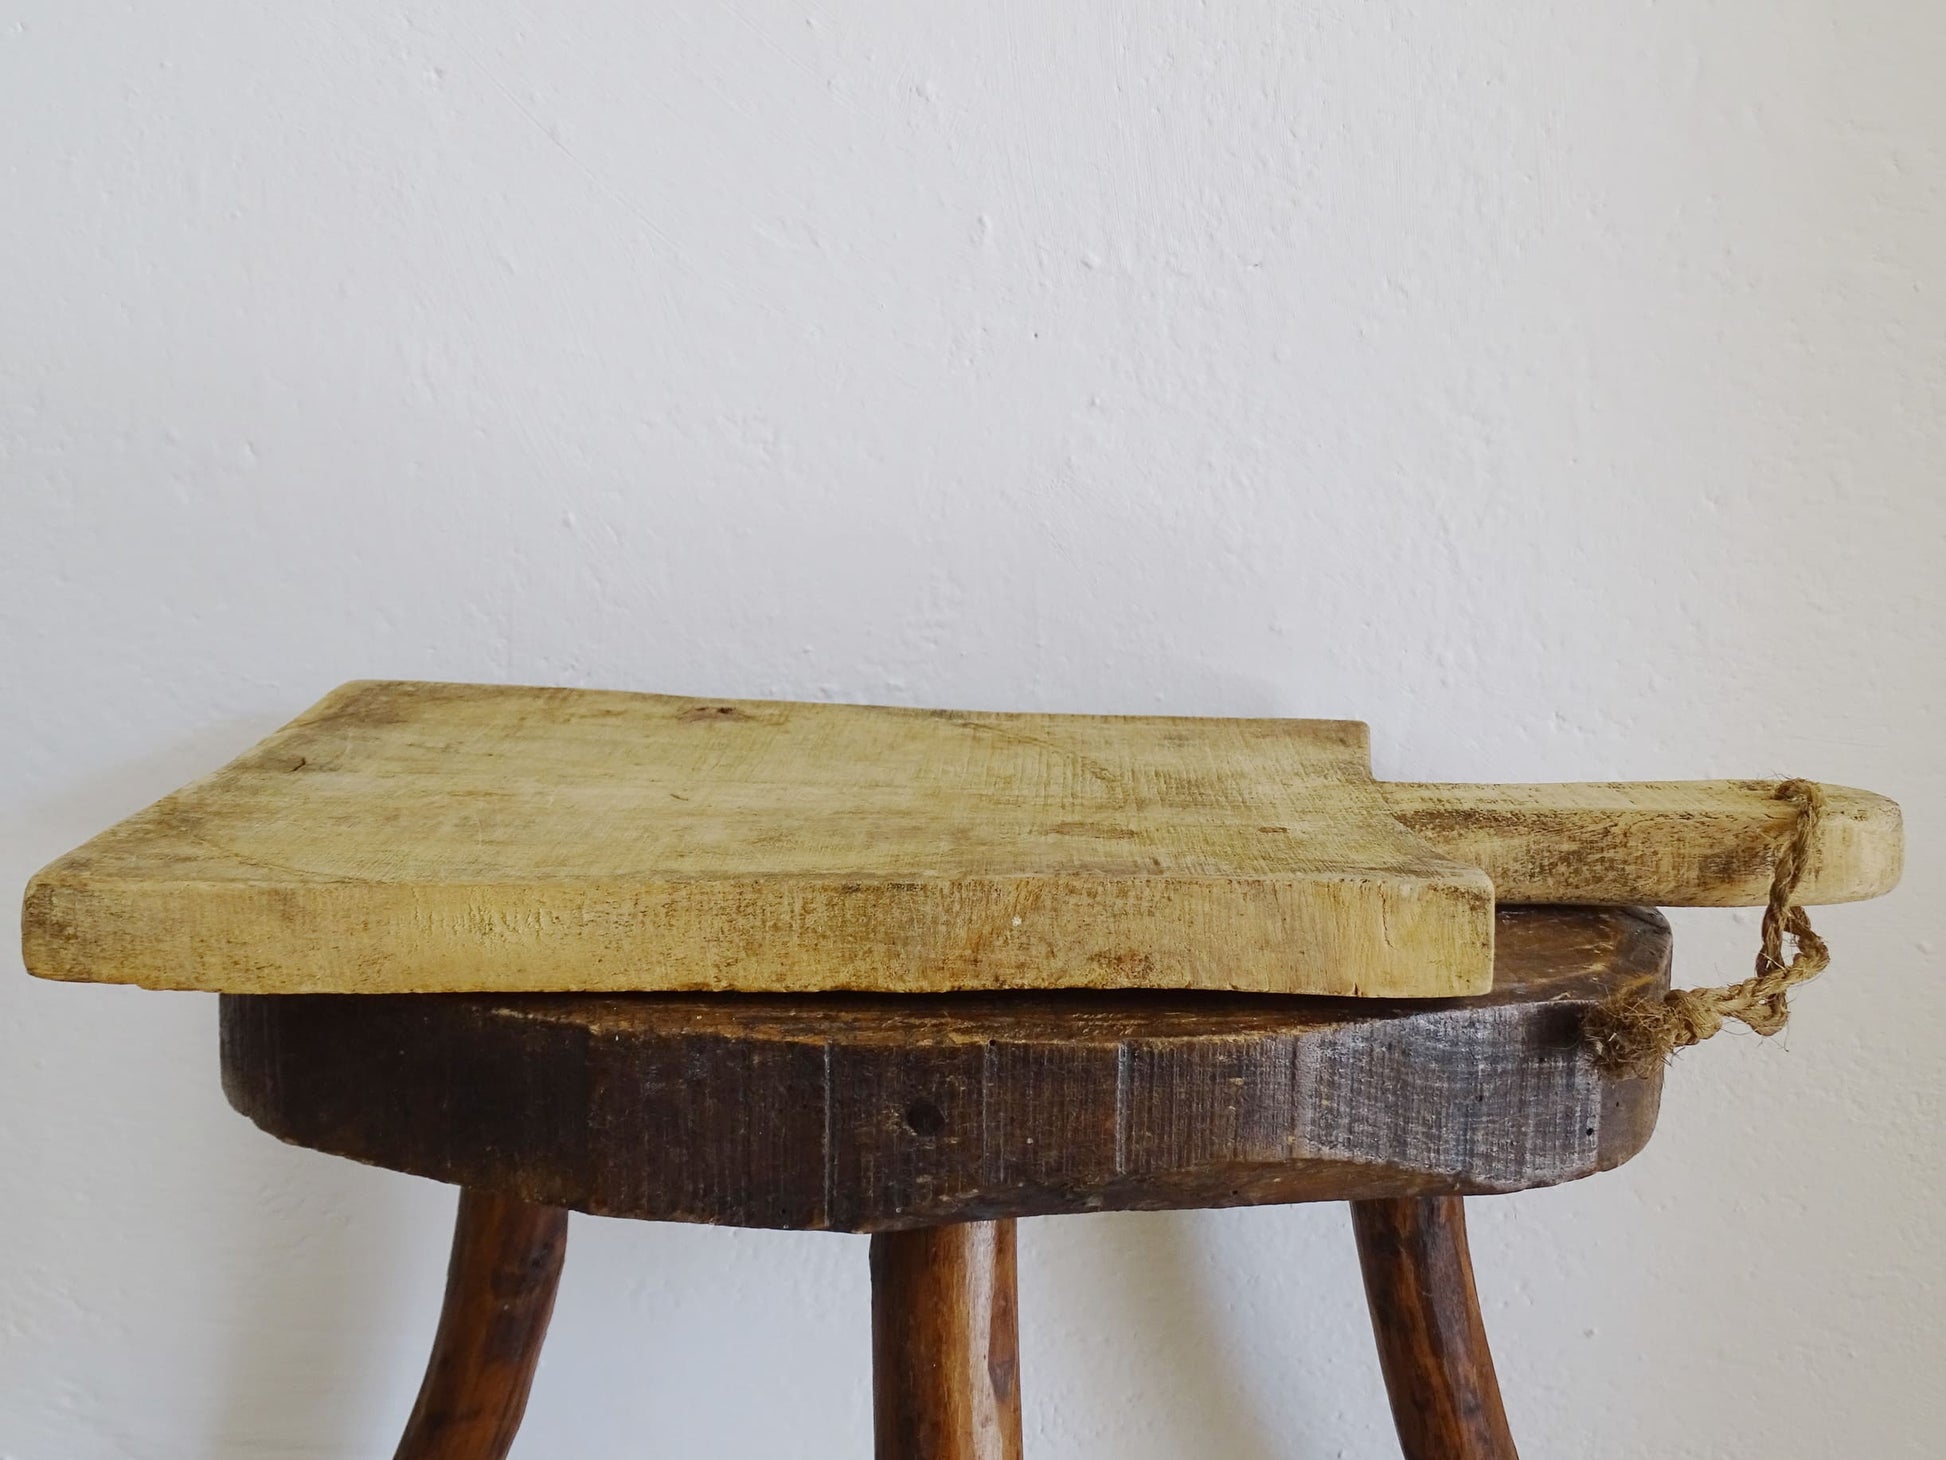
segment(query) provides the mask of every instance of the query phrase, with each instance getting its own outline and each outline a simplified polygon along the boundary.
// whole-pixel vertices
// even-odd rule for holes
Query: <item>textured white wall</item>
[[[390,674],[1001,708],[1359,716],[1373,721],[1381,773],[1442,780],[1800,774],[1880,788],[1908,805],[1911,870],[1895,899],[1823,915],[1839,957],[1782,1041],[1727,1038],[1679,1063],[1657,1141],[1621,1174],[1476,1206],[1475,1253],[1516,1427],[1534,1457],[1930,1457],[1946,1424],[1941,867],[1946,401],[1946,9],[1897,0],[1514,6],[1498,0],[1304,4],[648,5],[610,0],[335,0],[323,6],[13,0],[0,20],[0,885],[232,753],[345,677]],[[40,985],[0,967],[0,1455],[10,1460],[323,1460],[388,1454],[416,1383],[442,1280],[449,1190],[278,1146],[228,1112],[217,1089],[213,999]],[[1022,1232],[1026,1408],[1034,1455],[1308,1460],[1393,1454],[1341,1209],[1039,1220]],[[563,1295],[520,1454],[857,1457],[869,1449],[864,1240],[575,1221]],[[1681,970],[1695,982],[1741,972],[1756,934],[1742,914],[1680,917]]]

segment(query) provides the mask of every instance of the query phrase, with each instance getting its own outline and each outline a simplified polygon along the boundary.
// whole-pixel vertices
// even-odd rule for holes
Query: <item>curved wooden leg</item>
[[[1405,1460],[1517,1460],[1479,1311],[1466,1233],[1462,1198],[1447,1196],[1351,1202],[1354,1228],[1379,1355]]]
[[[467,1188],[461,1192],[443,1307],[428,1367],[395,1460],[504,1460],[520,1424],[554,1302],[565,1251],[567,1211]]]
[[[875,1235],[871,1243],[875,1441],[877,1460],[1021,1460],[1022,1434],[1018,1378],[1015,1221],[1002,1220]]]

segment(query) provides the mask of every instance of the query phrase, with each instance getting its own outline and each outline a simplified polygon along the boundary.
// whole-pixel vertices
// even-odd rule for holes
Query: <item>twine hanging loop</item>
[[[1779,1033],[1789,1021],[1787,991],[1827,969],[1830,959],[1827,944],[1815,932],[1795,895],[1806,872],[1826,800],[1821,786],[1811,781],[1794,779],[1781,782],[1774,795],[1798,808],[1791,831],[1777,855],[1762,925],[1762,943],[1752,978],[1725,987],[1670,990],[1657,1000],[1635,997],[1611,999],[1591,1012],[1584,1031],[1602,1068],[1618,1074],[1643,1076],[1655,1073],[1677,1050],[1707,1040],[1733,1018],[1763,1037]],[[1787,961],[1784,951],[1787,937],[1795,949]]]

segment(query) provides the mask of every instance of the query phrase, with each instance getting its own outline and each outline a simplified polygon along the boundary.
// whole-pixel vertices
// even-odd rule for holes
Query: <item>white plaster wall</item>
[[[1909,808],[1910,873],[1894,899],[1822,915],[1839,957],[1784,1039],[1725,1038],[1679,1062],[1656,1142],[1620,1174],[1476,1206],[1475,1253],[1515,1425],[1532,1457],[1933,1457],[1946,1426],[1940,722],[1945,715],[1946,9],[1914,0],[1664,3],[852,4],[341,0],[318,6],[10,0],[0,16],[0,885],[235,751],[343,678],[388,674],[1004,708],[1358,716],[1372,720],[1382,773],[1443,780],[1802,774],[1886,790]],[[279,1146],[227,1111],[216,1084],[213,999],[38,984],[0,966],[0,1455],[7,1460],[319,1460],[390,1455],[436,1314],[451,1191]],[[1394,1454],[1340,1208],[1038,1220],[1023,1228],[1025,1395],[1034,1456],[1313,1460]],[[559,1311],[519,1455],[859,1457],[869,1449],[864,1240],[575,1221]],[[1695,982],[1740,974],[1756,938],[1748,916],[1679,917],[1681,970]]]

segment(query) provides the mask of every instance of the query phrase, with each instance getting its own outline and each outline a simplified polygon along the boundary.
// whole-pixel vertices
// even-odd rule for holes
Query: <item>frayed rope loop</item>
[[[1826,943],[1813,931],[1806,911],[1794,899],[1807,868],[1825,803],[1823,788],[1814,782],[1795,779],[1780,783],[1774,795],[1798,807],[1791,834],[1777,855],[1762,927],[1762,942],[1753,977],[1726,987],[1668,991],[1659,999],[1628,997],[1609,1000],[1591,1012],[1583,1029],[1602,1068],[1618,1074],[1644,1076],[1656,1072],[1677,1050],[1712,1037],[1732,1018],[1765,1037],[1781,1032],[1789,1021],[1787,991],[1824,971],[1831,961]],[[1787,962],[1783,948],[1788,936],[1795,948]]]

